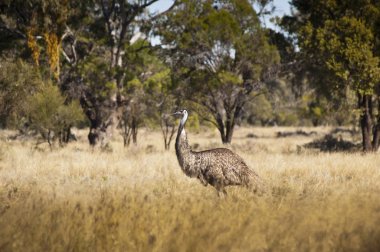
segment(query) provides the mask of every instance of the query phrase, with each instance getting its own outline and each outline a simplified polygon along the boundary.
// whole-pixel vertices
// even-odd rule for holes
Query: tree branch
[[[76,65],[77,61],[76,45],[77,41],[76,36],[75,38],[74,34],[68,26],[66,26],[66,30],[64,34],[62,36],[61,41],[63,42],[67,37],[71,36],[73,39],[73,41],[70,46],[73,56],[72,60],[69,56],[68,56],[62,46],[62,53],[65,58],[68,62],[69,63],[73,65]]]
[[[105,7],[104,0],[102,0],[100,1],[103,14],[107,27],[109,35],[110,37],[111,35],[111,31],[110,16],[114,10],[115,2],[115,0],[112,1],[111,9],[107,12],[106,8]]]
[[[12,29],[8,27],[4,24],[0,24],[0,30],[4,30],[12,34],[17,35],[17,37],[24,39],[26,39],[25,33],[24,35],[21,31],[20,31],[16,29]]]

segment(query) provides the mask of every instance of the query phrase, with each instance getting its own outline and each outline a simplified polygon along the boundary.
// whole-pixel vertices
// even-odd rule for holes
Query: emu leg
[[[222,194],[224,198],[225,197],[227,196],[227,193],[224,187],[225,186],[219,185],[216,186],[217,192],[219,197],[221,197]]]
[[[207,180],[205,178],[201,173],[200,175],[197,176],[199,177],[197,177],[204,186],[207,186],[208,184]]]
[[[226,190],[223,189],[222,191],[217,191],[218,196],[219,198],[223,198],[227,197],[227,193]]]

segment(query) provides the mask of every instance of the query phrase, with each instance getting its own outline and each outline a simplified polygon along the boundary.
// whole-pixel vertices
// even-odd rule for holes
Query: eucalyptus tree
[[[18,0],[5,0],[0,3],[0,46],[2,57],[32,59],[32,61],[42,73],[47,70],[47,78],[53,79],[59,83],[59,79],[61,63],[61,55],[68,57],[67,54],[72,52],[65,51],[66,45],[71,43],[66,40],[73,35],[70,26],[76,28],[79,24],[80,17],[84,14],[85,9],[89,1],[67,1],[45,0],[28,0],[24,1]]]
[[[126,84],[127,86],[126,74],[127,70],[133,63],[126,59],[127,50],[130,50],[133,43],[143,36],[143,32],[149,30],[149,22],[151,18],[147,13],[147,7],[148,7],[159,0],[140,0],[136,1],[120,0],[95,0],[94,5],[90,14],[91,21],[89,25],[89,29],[82,32],[86,38],[94,41],[91,45],[89,56],[78,64],[79,74],[74,80],[75,83],[81,82],[80,88],[74,86],[74,89],[80,89],[81,94],[80,98],[81,104],[90,122],[90,132],[88,136],[90,144],[105,146],[112,134],[114,130],[118,125],[125,107],[130,101],[129,97],[124,95]]]
[[[5,0],[0,3],[0,47],[6,49],[13,46],[23,49],[25,56],[33,60],[38,67],[45,67],[50,78],[72,99],[78,99],[90,123],[90,131],[88,137],[90,144],[95,145],[105,146],[111,136],[114,129],[119,123],[123,109],[129,102],[128,97],[123,96],[125,83],[126,69],[134,62],[128,62],[125,58],[126,51],[144,32],[149,30],[149,24],[150,16],[147,11],[147,7],[160,0],[94,0],[78,1],[36,0],[16,1]],[[18,50],[12,50],[17,54]]]
[[[162,44],[168,56],[167,63],[172,67],[172,78],[183,98],[200,105],[200,115],[218,128],[223,143],[231,143],[235,124],[240,120],[244,106],[249,98],[252,91],[257,90],[271,66],[280,59],[274,46],[269,43],[266,32],[261,26],[260,20],[253,6],[256,1],[242,0],[215,1],[191,0],[183,0],[178,2],[171,12],[164,16],[156,27],[156,34],[160,36]]]
[[[134,45],[130,46],[126,52],[125,59],[131,63],[126,71],[126,82],[123,95],[129,99],[129,103],[125,108],[122,118],[123,137],[127,146],[131,137],[136,144],[138,127],[144,123],[147,125],[155,125],[159,124],[164,138],[165,149],[169,149],[170,144],[174,136],[175,130],[175,124],[174,117],[170,116],[173,110],[177,106],[173,88],[170,76],[170,69],[160,58],[160,48],[153,47],[146,41],[139,39]]]
[[[379,91],[380,74],[379,61],[379,35],[378,30],[380,18],[380,6],[378,1],[325,1],[321,0],[311,1],[294,0],[290,2],[294,9],[293,16],[286,17],[283,21],[284,26],[293,34],[298,42],[298,46],[304,60],[316,70],[315,75],[322,72],[319,85],[329,92],[339,94],[342,98],[350,89],[356,93],[358,108],[360,115],[360,125],[362,130],[363,146],[363,151],[373,151],[379,149],[380,137],[380,113],[375,114],[375,105],[380,112]]]
[[[24,1],[16,0],[5,0],[0,3],[0,56],[2,60],[2,76],[0,94],[5,94],[2,98],[7,114],[17,112],[19,117],[27,118],[29,126],[36,126],[37,131],[47,126],[49,132],[54,129],[56,135],[69,131],[71,126],[81,119],[76,106],[67,97],[60,94],[57,87],[60,83],[62,54],[67,58],[66,45],[71,43],[66,40],[71,34],[69,24],[74,28],[78,23],[78,19],[83,13],[83,4],[88,2],[44,0],[28,0]],[[68,137],[62,137],[61,140],[68,141]],[[56,99],[49,99],[49,96],[53,97]],[[52,83],[56,86],[51,87]]]

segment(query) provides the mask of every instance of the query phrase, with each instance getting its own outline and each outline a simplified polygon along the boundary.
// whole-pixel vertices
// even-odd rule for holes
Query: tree
[[[363,146],[363,151],[373,151],[379,149],[380,133],[380,117],[376,119],[373,111],[376,103],[379,107],[378,89],[380,78],[380,73],[378,53],[378,33],[376,29],[379,19],[379,4],[375,1],[361,1],[357,2],[347,1],[343,3],[336,1],[308,1],[294,0],[290,3],[299,11],[295,16],[285,18],[284,23],[289,31],[296,35],[303,58],[316,69],[325,73],[324,85],[330,91],[341,95],[347,93],[347,89],[353,90],[357,96],[358,109],[360,110],[360,125],[362,130]],[[376,125],[373,129],[373,121],[377,121]]]
[[[142,23],[148,23],[147,19],[141,18],[147,7],[159,0],[152,0],[131,1],[121,0],[112,1],[102,0],[97,0],[95,3],[93,28],[92,35],[97,42],[97,48],[95,48],[96,60],[89,64],[95,64],[95,68],[100,67],[104,75],[99,83],[99,79],[93,78],[83,78],[84,85],[82,89],[81,104],[84,109],[86,114],[90,121],[90,127],[89,140],[92,145],[100,144],[102,146],[106,145],[114,129],[119,123],[123,109],[129,101],[123,94],[126,80],[126,71],[132,62],[125,60],[126,50],[136,40],[134,37]],[[100,87],[102,91],[102,98],[98,99],[99,95],[97,91]],[[96,10],[100,10],[100,13],[96,14]],[[86,74],[81,77],[90,77]],[[136,24],[140,21],[140,25]],[[98,77],[100,75],[94,74]]]
[[[261,26],[259,19],[253,7],[252,2],[247,0],[213,1],[183,0],[169,13],[162,19],[156,30],[157,34],[161,36],[162,43],[165,47],[168,55],[168,62],[171,66],[173,82],[182,90],[182,97],[202,106],[205,113],[198,111],[203,118],[211,122],[218,128],[223,143],[231,143],[235,124],[241,119],[243,109],[252,91],[258,88],[269,71],[263,71],[269,68],[280,59],[274,46],[268,43],[267,34]]]
[[[0,29],[3,33],[0,37],[0,46],[6,43],[9,45],[2,47],[3,50],[12,51],[16,57],[22,56],[26,58],[31,57],[36,66],[47,67],[47,75],[59,82],[60,72],[60,60],[61,53],[67,57],[67,54],[64,49],[65,40],[73,34],[67,24],[76,22],[83,12],[83,6],[87,1],[80,2],[74,1],[38,0],[15,1],[5,0],[0,5]]]
[[[30,88],[28,85],[20,86],[18,95],[24,95],[23,101],[29,101],[27,94],[31,95],[37,91],[30,92],[36,79],[41,83],[53,83],[58,87],[62,87],[61,76],[62,55],[71,63],[75,63],[76,55],[75,47],[76,41],[69,26],[76,27],[83,18],[83,12],[90,1],[66,1],[44,0],[30,0],[22,1],[18,0],[12,1],[5,0],[0,3],[0,41],[1,57],[11,61],[17,58],[22,58],[34,65],[31,69],[35,73],[23,76],[24,73],[8,75],[17,77],[15,83],[29,82]],[[60,140],[64,141],[68,140],[67,136],[70,132],[71,122],[64,123],[65,118],[71,121],[70,117],[77,114],[76,106],[64,106],[65,111],[61,110],[62,119],[61,123],[65,126],[66,137],[63,137],[63,130],[59,130],[61,135]],[[64,96],[66,104],[74,104],[69,97]],[[33,122],[35,126],[40,123],[35,118]],[[26,69],[25,66],[31,64],[22,64],[20,69]],[[29,92],[21,92],[22,87]],[[45,122],[52,119],[43,118]],[[58,95],[55,90],[52,94]],[[37,105],[38,100],[33,100]],[[74,111],[67,111],[71,108]],[[72,56],[72,61],[68,55]]]
[[[140,40],[130,47],[126,54],[126,61],[131,62],[126,73],[126,85],[124,89],[124,96],[129,98],[130,101],[126,107],[126,112],[123,117],[124,135],[137,136],[137,127],[144,122],[152,124],[159,124],[164,138],[165,149],[168,150],[175,132],[175,123],[174,119],[170,114],[176,106],[176,100],[173,94],[174,91],[170,77],[170,70],[159,57],[160,53],[160,49],[154,48],[144,40]]]
[[[6,0],[0,4],[0,29],[5,32],[0,35],[0,46],[4,48],[3,42],[18,41],[17,45],[27,48],[26,53],[37,65],[45,68],[40,72],[46,72],[71,99],[78,99],[90,123],[89,142],[93,145],[106,146],[114,128],[118,125],[124,107],[129,101],[123,94],[126,71],[130,63],[124,60],[126,49],[136,40],[133,35],[140,34],[139,28],[149,30],[148,21],[150,17],[145,13],[146,8],[159,0],[142,0],[137,1],[117,0],[113,1],[103,0],[73,1],[40,0],[14,1]]]

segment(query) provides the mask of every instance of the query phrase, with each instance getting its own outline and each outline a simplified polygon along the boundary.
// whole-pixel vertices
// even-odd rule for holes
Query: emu
[[[198,152],[192,151],[188,143],[186,132],[184,127],[188,117],[188,112],[185,110],[181,110],[172,114],[182,116],[179,126],[175,144],[176,155],[180,166],[183,172],[189,177],[199,179],[201,183],[205,186],[209,184],[217,190],[218,196],[222,194],[227,195],[225,188],[226,186],[241,185],[251,188],[256,192],[263,183],[263,182],[257,174],[248,167],[242,158],[230,150],[225,148],[217,148]]]

